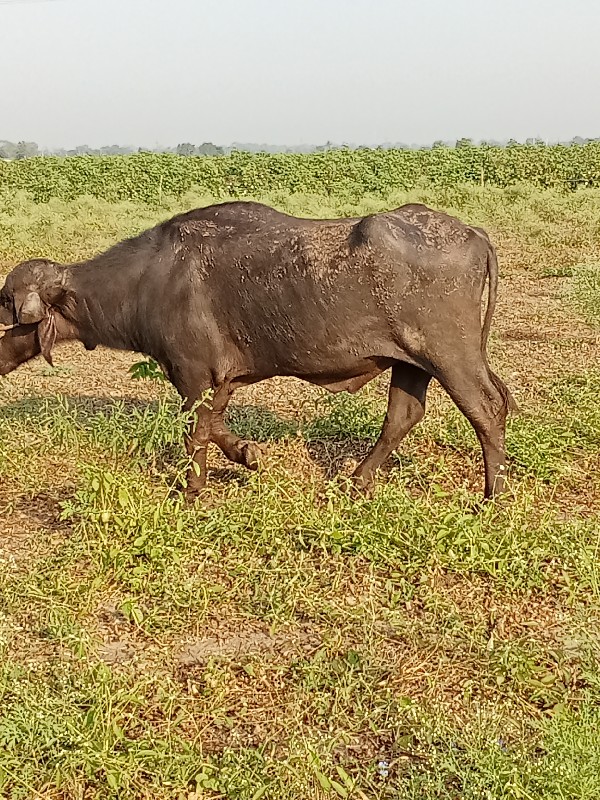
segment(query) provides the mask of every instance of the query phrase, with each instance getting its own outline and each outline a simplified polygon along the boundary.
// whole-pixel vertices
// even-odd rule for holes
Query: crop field
[[[483,476],[479,446],[468,424],[437,385],[432,387],[427,417],[381,471],[374,495],[355,497],[345,479],[378,434],[386,403],[386,374],[355,395],[332,395],[289,378],[273,380],[236,393],[230,414],[232,428],[265,444],[265,465],[251,474],[210,450],[210,487],[200,503],[188,507],[173,489],[186,465],[181,443],[183,423],[174,392],[165,381],[135,379],[129,370],[142,356],[66,345],[56,351],[54,369],[38,358],[0,381],[0,796],[5,798],[304,799],[598,800],[600,785],[600,189],[461,183],[358,192],[270,186],[253,192],[183,190],[145,199],[124,188],[127,199],[56,192],[37,197],[12,180],[0,181],[0,275],[26,256],[80,259],[179,211],[239,193],[307,217],[364,214],[417,200],[487,228],[498,248],[502,280],[489,349],[492,365],[510,386],[522,410],[508,422],[509,492],[499,501],[480,504]],[[36,159],[21,170],[51,169]]]
[[[510,144],[506,147],[486,145],[473,146],[467,142],[462,146],[413,150],[341,149],[305,154],[254,154],[234,151],[229,156],[207,157],[182,157],[172,154],[142,153],[126,156],[85,156],[74,158],[42,157],[0,162],[0,186],[6,189],[26,190],[36,202],[54,199],[71,200],[84,195],[111,201],[132,200],[140,203],[161,204],[165,198],[177,198],[199,187],[214,198],[258,196],[272,192],[317,194],[357,204],[367,195],[374,194],[381,198],[393,192],[429,187],[452,188],[462,184],[488,185],[504,189],[523,182],[541,189],[553,188],[564,190],[600,186],[600,141],[591,141],[584,145]]]

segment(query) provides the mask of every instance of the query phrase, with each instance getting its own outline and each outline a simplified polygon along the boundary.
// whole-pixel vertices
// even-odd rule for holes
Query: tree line
[[[175,153],[182,156],[199,155],[222,155],[226,154],[226,148],[217,146],[210,142],[206,142],[198,146],[190,143],[181,143],[175,147],[149,148],[115,145],[111,145],[94,148],[87,145],[79,145],[72,149],[60,148],[42,148],[35,142],[22,141],[18,142],[13,142],[6,140],[0,140],[0,158],[7,160],[17,160],[42,155],[49,155],[67,157],[71,156],[94,155],[100,156],[113,155],[128,155],[138,152],[156,152]]]
[[[181,143],[173,147],[160,147],[152,148],[112,145],[93,148],[86,145],[79,145],[72,149],[58,148],[41,148],[36,142],[0,140],[0,160],[18,160],[43,155],[66,157],[90,155],[98,156],[117,155],[129,155],[135,153],[170,153],[182,156],[193,156],[200,155],[217,156],[228,155],[233,152],[264,153],[274,154],[285,153],[311,153],[342,149],[358,150],[367,149],[423,150],[444,147],[459,148],[483,145],[498,147],[508,147],[520,144],[516,139],[500,141],[495,140],[475,142],[469,138],[463,138],[456,140],[437,140],[431,145],[408,144],[403,142],[386,142],[377,146],[353,144],[336,144],[330,141],[320,145],[302,145],[290,146],[236,142],[227,146],[220,146],[208,141],[198,145],[188,142]],[[523,144],[530,145],[558,144],[567,145],[583,145],[600,140],[599,138],[585,138],[577,136],[570,140],[552,143],[536,138],[527,138]]]

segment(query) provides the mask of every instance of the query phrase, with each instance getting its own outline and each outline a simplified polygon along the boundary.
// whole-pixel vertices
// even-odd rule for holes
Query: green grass
[[[458,798],[572,800],[600,797],[600,638],[600,510],[597,471],[600,455],[599,375],[595,358],[596,286],[590,265],[598,255],[600,194],[593,190],[566,195],[517,187],[505,190],[453,187],[348,203],[347,198],[273,195],[265,199],[288,210],[317,215],[363,213],[416,198],[446,208],[495,231],[504,272],[492,354],[519,397],[523,412],[508,423],[509,492],[502,501],[482,504],[480,449],[468,424],[437,387],[432,389],[427,416],[382,471],[374,495],[354,497],[345,476],[378,435],[385,408],[385,378],[351,396],[298,388],[295,383],[270,384],[233,400],[228,419],[234,432],[266,444],[265,468],[253,475],[211,453],[212,481],[202,503],[189,507],[174,490],[187,465],[181,444],[185,424],[173,391],[162,381],[132,381],[128,369],[137,356],[66,351],[57,370],[39,362],[2,380],[0,392],[0,796],[10,798],[227,798],[233,800],[320,798]],[[62,259],[80,258],[179,209],[209,200],[188,195],[183,203],[166,200],[160,208],[88,199],[36,205],[24,195],[7,194],[0,213],[0,261],[5,264],[40,253]],[[502,319],[534,286],[541,323],[554,324],[548,293],[573,326],[573,336],[550,342],[506,339],[496,331],[529,325],[528,318]],[[529,282],[511,288],[510,275]]]
[[[592,323],[597,324],[600,320],[600,269],[597,264],[582,264],[575,267],[572,272],[572,277],[570,289],[568,297],[576,308]]]
[[[597,222],[600,205],[600,190],[588,189],[564,194],[550,189],[542,191],[525,185],[503,189],[466,185],[460,186],[397,191],[384,195],[363,196],[358,200],[342,196],[279,192],[264,193],[245,198],[265,202],[289,213],[311,217],[333,217],[347,215],[363,215],[396,207],[408,202],[422,202],[436,208],[457,214],[467,221],[488,227],[498,243],[508,248],[512,265],[533,268],[541,274],[561,275],[565,269],[600,255],[600,237]],[[225,199],[192,191],[175,200],[167,197],[156,207],[130,201],[110,202],[90,197],[82,197],[69,202],[52,198],[48,203],[34,203],[26,193],[2,189],[0,193],[0,262],[9,265],[23,259],[43,255],[63,262],[90,257],[123,237],[132,235],[176,213]]]
[[[1,578],[3,647],[0,787],[11,797],[27,797],[49,785],[75,798],[87,786],[100,797],[176,796],[188,786],[234,798],[312,796],[441,797],[454,790],[462,795],[572,797],[597,790],[595,774],[584,757],[600,686],[587,614],[600,604],[596,518],[563,520],[559,505],[544,487],[546,468],[533,470],[534,483],[516,484],[509,502],[480,509],[470,492],[449,490],[444,465],[428,459],[405,475],[397,466],[372,499],[352,500],[342,482],[319,485],[277,471],[213,489],[208,503],[192,509],[168,493],[185,463],[170,447],[181,433],[176,408],[168,397],[144,408],[116,402],[101,411],[63,399],[23,402],[4,411],[0,428],[0,451],[11,457],[3,466],[4,479],[16,481],[42,440],[57,460],[75,461],[76,490],[59,505],[67,534],[56,541],[51,531],[42,533],[25,571],[6,571]],[[581,651],[574,654],[560,638],[549,648],[538,636],[495,637],[484,598],[497,597],[498,614],[507,597],[561,605],[583,624],[565,623]],[[262,637],[310,631],[316,642],[308,652],[247,651],[239,655],[211,656],[194,666],[177,665],[181,641],[224,626],[223,636],[259,629]],[[341,437],[347,419],[350,439],[368,436],[375,401],[341,396],[327,403],[328,413],[299,429],[306,437]],[[99,661],[106,614],[113,616],[119,637],[137,648],[137,662],[108,667]],[[244,430],[274,441],[281,428],[253,415],[237,417]],[[485,594],[468,611],[443,588],[444,581]],[[548,398],[574,402],[575,387],[559,383],[547,388]],[[459,704],[462,720],[438,715],[448,691]],[[403,664],[423,661],[421,682],[405,679]],[[559,435],[555,443],[566,462],[579,456]],[[597,377],[579,381],[591,407]],[[537,447],[545,434],[532,439],[530,427],[520,448]],[[391,763],[387,778],[378,775],[378,761]],[[568,744],[574,758],[565,765],[560,754]],[[589,449],[598,443],[586,434],[582,440]],[[34,475],[44,478],[41,461]]]

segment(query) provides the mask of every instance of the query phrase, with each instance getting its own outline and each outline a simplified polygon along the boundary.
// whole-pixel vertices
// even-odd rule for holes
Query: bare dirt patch
[[[250,656],[274,657],[288,661],[291,657],[307,656],[315,652],[322,643],[322,633],[315,626],[305,626],[301,628],[289,628],[272,633],[265,625],[249,624],[236,631],[219,631],[219,635],[207,636],[183,644],[177,658],[178,663],[183,667],[205,664],[209,659],[222,658],[237,660]]]

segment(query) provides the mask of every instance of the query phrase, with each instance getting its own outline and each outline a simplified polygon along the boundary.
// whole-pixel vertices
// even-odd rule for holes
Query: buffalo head
[[[49,260],[37,259],[19,264],[9,273],[0,294],[0,374],[6,374],[24,362],[41,353],[48,362],[52,364],[51,352],[57,336],[55,313],[58,305],[65,301],[67,293],[65,285],[65,268]]]
[[[36,326],[32,325],[12,327],[8,330],[3,330],[4,325],[0,323],[0,375],[5,375],[11,372],[23,363],[40,354],[41,350],[36,330]],[[0,319],[4,319],[4,315],[0,313]]]

